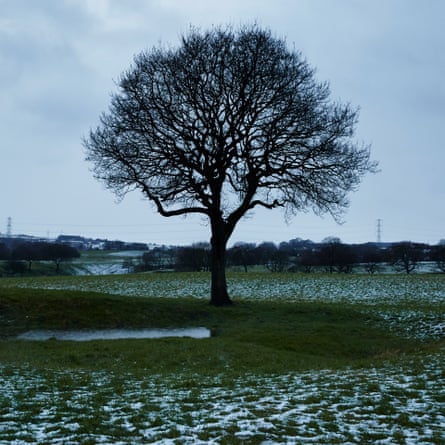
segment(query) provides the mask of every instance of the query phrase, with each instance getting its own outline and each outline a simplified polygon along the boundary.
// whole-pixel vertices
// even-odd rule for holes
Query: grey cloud
[[[0,161],[9,174],[0,177],[3,210],[17,222],[29,219],[30,208],[36,221],[56,223],[68,215],[80,224],[100,225],[112,215],[117,224],[158,221],[147,204],[134,196],[117,208],[112,197],[88,176],[80,139],[97,122],[100,112],[107,109],[110,92],[116,89],[113,82],[131,63],[135,53],[158,44],[177,45],[181,34],[191,25],[205,28],[211,25],[253,23],[269,27],[303,54],[317,70],[319,79],[330,81],[333,97],[362,108],[357,137],[365,142],[372,142],[373,157],[381,161],[382,173],[366,179],[361,189],[353,196],[350,210],[345,217],[347,223],[340,228],[327,220],[300,214],[288,227],[282,223],[282,214],[259,212],[261,218],[252,217],[237,233],[238,239],[268,239],[270,230],[278,233],[280,240],[297,236],[320,238],[338,233],[346,241],[354,241],[355,227],[362,227],[360,238],[373,239],[374,220],[384,218],[384,237],[397,238],[397,231],[407,219],[413,218],[412,238],[422,241],[421,225],[429,217],[437,239],[445,237],[442,222],[445,218],[445,210],[438,203],[443,197],[445,152],[442,147],[445,136],[444,116],[445,86],[443,75],[445,71],[444,32],[445,3],[440,0],[392,0],[377,2],[365,0],[245,0],[180,0],[0,0],[0,122],[2,135]],[[34,172],[33,197],[42,196],[38,207],[24,192],[4,196],[6,190],[21,186],[20,172]],[[58,205],[56,213],[51,195],[51,180],[63,181],[62,171],[70,172],[70,181],[59,184],[58,197],[69,196],[71,202]],[[195,238],[184,242],[206,239],[207,229],[198,223],[191,224]],[[93,201],[86,215],[82,204],[76,196],[88,197]],[[163,235],[166,243],[181,241],[171,238],[167,230]],[[422,221],[416,222],[416,208],[422,208]],[[172,221],[161,220],[159,227],[171,227]],[[187,236],[178,229],[178,238]]]

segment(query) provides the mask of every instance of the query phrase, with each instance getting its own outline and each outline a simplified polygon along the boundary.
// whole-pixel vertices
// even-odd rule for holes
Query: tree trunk
[[[226,273],[225,269],[226,265],[226,249],[227,239],[223,224],[223,222],[212,224],[211,255],[211,297],[210,304],[217,306],[223,306],[233,304],[228,294],[227,290]]]

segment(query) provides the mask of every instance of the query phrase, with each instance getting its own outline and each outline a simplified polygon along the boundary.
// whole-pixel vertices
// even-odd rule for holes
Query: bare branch
[[[298,52],[289,52],[284,41],[273,37],[269,31],[253,26],[234,30],[230,28],[214,28],[206,32],[191,30],[176,49],[155,48],[137,55],[131,68],[121,76],[118,93],[113,96],[108,113],[102,115],[99,126],[84,141],[88,161],[92,162],[94,174],[120,197],[136,187],[154,204],[161,215],[170,216],[198,213],[209,216],[213,231],[226,242],[238,221],[249,211],[258,206],[270,209],[281,207],[289,214],[310,209],[320,214],[329,213],[338,221],[348,205],[347,195],[356,189],[365,173],[376,171],[376,164],[370,161],[370,148],[354,143],[353,138],[359,112],[349,105],[330,101],[329,84],[316,81],[314,71]]]

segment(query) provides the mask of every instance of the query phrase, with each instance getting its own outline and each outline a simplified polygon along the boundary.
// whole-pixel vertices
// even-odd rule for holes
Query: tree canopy
[[[259,206],[269,209],[281,208],[290,214],[311,209],[318,214],[327,213],[338,219],[348,204],[347,193],[355,190],[364,174],[375,169],[368,146],[356,144],[352,139],[359,112],[349,105],[331,101],[328,83],[316,81],[315,73],[299,52],[288,50],[284,40],[274,37],[270,31],[251,26],[239,28],[213,28],[207,31],[193,29],[183,37],[178,48],[157,47],[137,55],[132,66],[120,77],[118,93],[112,96],[110,109],[101,116],[99,125],[84,141],[88,161],[92,162],[95,176],[120,197],[137,188],[153,203],[160,214],[166,217],[189,214],[202,214],[209,218],[211,231],[212,263],[212,303],[217,304],[230,304],[224,272],[226,244],[238,222],[247,212]]]

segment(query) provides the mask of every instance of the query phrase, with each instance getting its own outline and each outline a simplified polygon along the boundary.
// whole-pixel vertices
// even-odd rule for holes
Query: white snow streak
[[[2,415],[0,422],[0,442],[18,445],[43,441],[47,444],[73,444],[77,443],[116,444],[148,443],[153,444],[217,444],[221,443],[308,444],[332,443],[353,444],[365,443],[382,444],[404,443],[410,445],[442,443],[445,439],[445,377],[440,355],[398,366],[388,364],[385,368],[336,371],[319,371],[266,376],[246,375],[230,382],[222,375],[216,378],[193,376],[184,381],[180,376],[148,376],[142,379],[129,376],[118,376],[103,372],[59,372],[46,379],[33,370],[8,370],[0,367],[0,407]],[[93,408],[100,400],[103,408],[97,412]],[[15,436],[12,442],[1,440]]]

